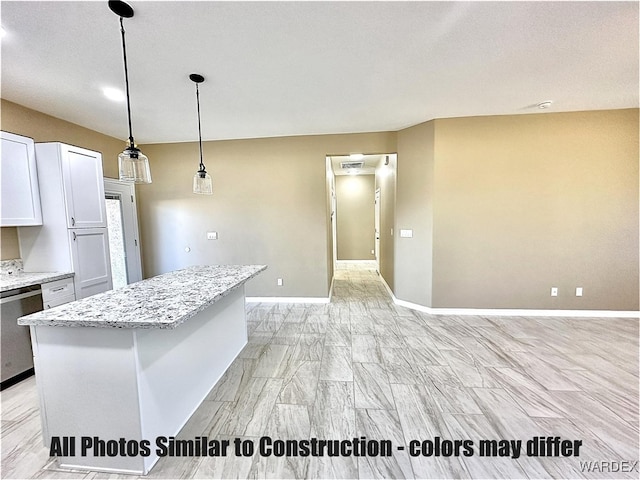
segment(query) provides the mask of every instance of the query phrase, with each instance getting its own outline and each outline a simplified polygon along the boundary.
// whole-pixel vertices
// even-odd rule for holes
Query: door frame
[[[375,257],[378,269],[378,273],[380,270],[380,216],[381,214],[380,209],[381,187],[376,187],[374,195],[374,247]]]
[[[134,183],[132,183],[104,177],[104,189],[105,195],[119,196],[121,200],[123,219],[123,232],[125,248],[127,275],[128,284],[142,280],[142,263],[141,259],[136,195]],[[130,202],[125,200],[130,199]]]

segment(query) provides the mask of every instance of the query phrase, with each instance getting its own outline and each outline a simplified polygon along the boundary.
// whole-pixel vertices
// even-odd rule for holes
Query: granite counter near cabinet
[[[31,325],[77,327],[92,327],[150,329],[158,328],[172,329],[211,305],[267,268],[266,265],[218,265],[216,266],[194,266],[160,275],[135,283],[123,288],[102,293],[71,303],[20,318],[19,325]]]
[[[39,285],[50,282],[66,278],[70,278],[74,276],[74,272],[24,272],[21,260],[17,259],[15,260],[7,260],[0,262],[0,292],[6,292],[12,290],[35,285]]]

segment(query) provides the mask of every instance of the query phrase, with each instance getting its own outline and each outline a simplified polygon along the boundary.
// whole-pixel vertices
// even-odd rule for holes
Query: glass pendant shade
[[[131,112],[128,70],[126,49],[125,32],[123,18],[131,18],[135,15],[133,9],[127,4],[120,0],[110,0],[108,3],[109,7],[119,18],[122,46],[125,80],[127,107],[128,130],[129,134],[128,139],[129,143],[127,147],[118,157],[119,173],[119,180],[127,182],[132,182],[138,184],[152,184],[149,162],[147,157],[136,147],[132,131]]]
[[[203,161],[202,135],[201,130],[200,106],[199,97],[199,89],[198,85],[204,81],[204,76],[195,73],[188,76],[196,85],[196,98],[198,122],[199,145],[200,161],[199,168],[193,178],[193,193],[203,195],[212,195],[213,193],[212,178],[206,171]]]
[[[212,179],[210,175],[204,170],[200,170],[194,175],[193,182],[193,194],[213,195]]]
[[[132,182],[138,184],[148,184],[152,183],[149,162],[147,156],[137,149],[133,150],[129,147],[118,155],[119,167],[119,177],[121,181]]]

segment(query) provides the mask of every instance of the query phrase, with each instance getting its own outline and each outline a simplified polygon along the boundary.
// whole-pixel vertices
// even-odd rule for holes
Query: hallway
[[[257,447],[260,437],[301,440],[310,438],[348,440],[362,436],[375,440],[391,440],[394,454],[386,457],[279,457],[247,456],[162,458],[146,478],[578,478],[604,478],[612,475],[581,473],[579,461],[638,461],[638,321],[633,319],[605,319],[514,317],[438,316],[423,314],[394,305],[376,273],[374,262],[340,262],[335,275],[332,302],[327,304],[248,303],[249,343],[178,436],[187,440],[206,435],[210,439],[250,439]],[[34,377],[2,392],[3,421],[2,460],[3,478],[133,478],[129,476],[59,471],[41,444]],[[535,436],[553,436],[583,441],[579,457],[529,457],[522,451],[520,458],[481,457],[477,448],[478,440],[528,440]],[[446,440],[473,440],[476,446],[474,456],[412,456],[396,448],[413,440],[433,440],[436,436]],[[616,477],[638,478],[637,470]]]

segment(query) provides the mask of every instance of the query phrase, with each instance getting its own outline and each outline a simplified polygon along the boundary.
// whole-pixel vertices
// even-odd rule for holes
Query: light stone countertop
[[[160,275],[132,284],[126,287],[102,293],[80,300],[29,315],[18,319],[18,325],[42,325],[47,326],[160,329],[172,329],[215,303],[236,288],[266,269],[267,265],[220,265],[216,266],[194,266]]]
[[[70,272],[15,272],[13,273],[2,273],[0,276],[0,291],[4,292],[29,286],[42,284],[66,278],[74,277],[74,273]]]

